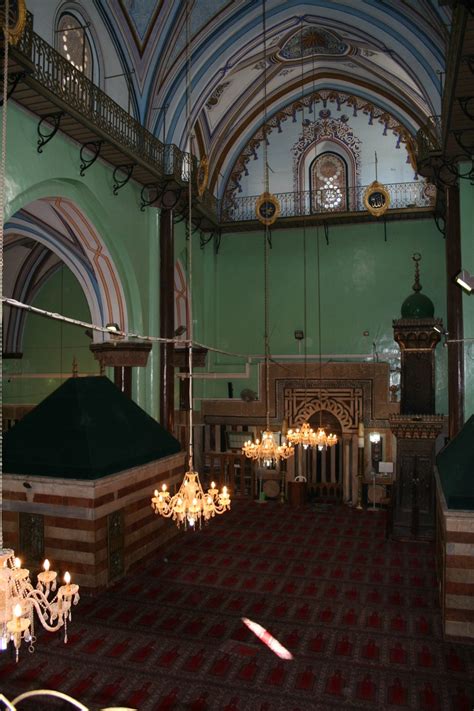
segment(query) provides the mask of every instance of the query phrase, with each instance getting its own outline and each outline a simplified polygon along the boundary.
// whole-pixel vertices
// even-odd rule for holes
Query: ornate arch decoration
[[[342,386],[326,387],[312,386],[290,387],[284,389],[284,412],[291,426],[300,426],[314,415],[322,411],[328,411],[339,421],[342,433],[348,433],[352,434],[357,430],[357,426],[363,410],[363,391],[361,387]]]
[[[20,239],[33,240],[43,246],[33,248],[30,264],[25,264],[20,271],[12,292],[24,298],[26,293],[31,299],[34,294],[28,286],[34,284],[35,290],[39,289],[40,281],[34,282],[33,274],[28,275],[28,269],[35,271],[34,265],[46,258],[45,249],[55,254],[75,275],[85,295],[93,323],[100,325],[116,322],[122,330],[128,331],[128,313],[122,285],[116,268],[108,249],[94,226],[73,201],[59,197],[51,197],[34,201],[11,217],[5,226],[5,247],[8,252],[9,245]],[[8,330],[11,335],[9,346],[12,352],[21,352],[24,326],[25,321],[15,308]],[[103,335],[94,331],[94,341],[102,341]],[[40,280],[43,284],[46,274]]]
[[[270,117],[265,125],[261,125],[245,146],[235,163],[228,178],[224,195],[224,200],[227,205],[231,205],[235,194],[242,191],[241,184],[242,175],[248,175],[247,165],[249,161],[258,159],[257,151],[263,140],[269,136],[275,129],[280,133],[282,123],[290,119],[296,124],[298,111],[304,110],[309,113],[314,112],[317,105],[321,104],[326,111],[328,104],[334,104],[338,111],[344,106],[351,110],[353,116],[357,116],[361,113],[367,116],[368,124],[373,126],[375,122],[382,125],[384,137],[391,131],[397,138],[396,148],[400,148],[403,143],[409,150],[412,145],[411,135],[405,127],[389,113],[364,99],[355,95],[333,90],[320,90],[309,94],[304,97],[293,102]],[[342,117],[336,121],[344,125],[349,119]]]
[[[327,150],[313,159],[309,167],[309,181],[311,196],[312,211],[318,211],[322,209],[347,210],[349,206],[349,174],[347,161],[334,150]]]

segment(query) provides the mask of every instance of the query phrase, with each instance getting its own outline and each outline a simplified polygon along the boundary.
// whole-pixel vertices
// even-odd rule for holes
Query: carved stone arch
[[[322,388],[319,384],[309,383],[305,387],[294,382],[288,384],[283,390],[284,408],[284,416],[288,419],[289,427],[300,426],[322,410],[330,412],[340,423],[342,434],[352,435],[356,432],[364,407],[363,403],[364,397],[363,388],[357,385],[324,383]]]
[[[348,412],[344,410],[341,404],[328,396],[321,401],[317,401],[315,400],[307,402],[297,414],[295,421],[296,426],[301,426],[304,422],[308,421],[316,414],[318,414],[322,411],[328,411],[339,421],[342,432],[350,430],[352,426],[352,421]]]

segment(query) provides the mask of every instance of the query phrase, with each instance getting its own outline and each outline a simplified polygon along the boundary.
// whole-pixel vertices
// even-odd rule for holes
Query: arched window
[[[95,67],[93,47],[91,43],[91,36],[89,30],[89,26],[80,15],[69,12],[65,12],[60,15],[57,25],[57,49],[72,65],[93,82],[96,78],[94,75]]]
[[[333,152],[325,152],[320,155],[311,163],[310,168],[311,202],[313,212],[328,211],[344,211],[348,209],[348,173],[346,161],[339,155]]]

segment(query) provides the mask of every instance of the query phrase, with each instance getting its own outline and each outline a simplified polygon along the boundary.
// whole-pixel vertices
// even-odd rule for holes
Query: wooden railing
[[[230,489],[231,498],[254,498],[256,494],[255,483],[255,474],[254,467],[251,461],[241,453],[225,452],[204,452],[204,468],[205,476],[216,482],[219,487],[225,485]]]

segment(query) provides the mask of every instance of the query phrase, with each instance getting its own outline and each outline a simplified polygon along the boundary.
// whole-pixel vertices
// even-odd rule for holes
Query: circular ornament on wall
[[[199,197],[202,197],[206,189],[208,184],[209,172],[209,161],[207,155],[203,155],[200,160],[198,165],[197,172],[197,190]]]
[[[385,186],[377,181],[373,181],[367,188],[364,194],[363,200],[366,208],[374,217],[379,217],[387,211],[390,205],[390,196],[388,191]]]
[[[10,44],[16,45],[24,31],[26,20],[26,9],[25,0],[10,0],[9,4],[8,19],[7,23],[9,40]],[[5,25],[5,3],[2,3],[4,7],[0,9],[0,20],[2,27]]]
[[[256,202],[256,215],[258,220],[263,224],[268,226],[274,224],[280,214],[281,210],[279,201],[274,194],[264,191],[258,198]]]

